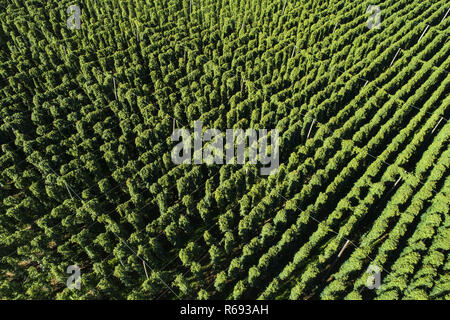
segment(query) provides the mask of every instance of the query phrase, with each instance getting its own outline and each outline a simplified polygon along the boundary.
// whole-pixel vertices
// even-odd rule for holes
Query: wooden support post
[[[349,245],[350,241],[351,240],[347,240],[346,242],[340,251],[338,255],[338,259],[340,257],[348,245]]]
[[[146,264],[144,260],[142,260],[145,273],[147,280],[149,278],[146,267]]]
[[[419,42],[422,38],[428,29],[429,27],[429,25],[427,25],[422,34],[417,42]]]
[[[241,25],[240,30],[245,26],[245,16],[244,18]]]
[[[444,16],[440,22],[441,24],[443,21],[447,16],[450,11],[450,8],[449,8]]]
[[[432,135],[436,129],[439,125],[443,119],[441,116],[439,121],[433,129],[431,133]]]
[[[334,33],[337,27],[338,23],[339,22],[336,22],[333,30],[332,33]]]
[[[395,188],[400,181],[401,181],[402,177],[400,176],[390,190],[389,189],[388,195],[391,194],[391,193]]]
[[[308,132],[306,140],[308,140],[309,137],[313,126],[316,120],[317,119],[313,119],[313,122],[312,122]]]
[[[400,176],[395,183],[393,187],[394,188],[395,188],[397,184],[401,181],[402,177]]]
[[[117,101],[117,94],[116,85],[115,78],[113,75],[113,79],[114,91],[115,98]]]
[[[282,11],[282,16],[284,13],[284,12],[287,2],[287,0],[285,0],[284,3]]]
[[[387,233],[385,234],[378,240],[373,244],[377,244],[386,238],[389,234],[390,233]]]
[[[73,197],[67,184],[65,180],[64,183],[69,194],[71,198],[72,200],[73,198]]]
[[[293,58],[293,57],[296,52],[296,47],[295,45],[292,51],[291,58]]]
[[[363,87],[365,87],[368,83],[369,81],[367,79]]]
[[[397,52],[396,53],[389,66],[390,67],[391,67],[395,60],[401,48],[398,48]]]

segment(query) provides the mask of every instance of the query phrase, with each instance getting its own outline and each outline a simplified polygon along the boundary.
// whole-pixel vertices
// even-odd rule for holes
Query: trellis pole
[[[422,34],[417,42],[419,42],[427,31],[429,27],[429,25],[427,25]]]
[[[395,60],[397,56],[400,51],[401,47],[400,49],[399,47],[396,53],[389,66],[390,67],[391,67]]]
[[[431,133],[432,135],[434,132],[437,128],[443,119],[441,116],[439,121],[434,128]]]
[[[313,119],[313,122],[312,122],[308,132],[306,140],[308,140],[309,137],[313,126],[316,120],[317,119]]]
[[[450,8],[449,8],[444,16],[440,22],[441,24],[442,22],[447,16],[450,11]]]
[[[347,246],[349,245],[350,241],[351,240],[347,240],[346,242],[340,251],[337,257],[339,258],[343,253]]]

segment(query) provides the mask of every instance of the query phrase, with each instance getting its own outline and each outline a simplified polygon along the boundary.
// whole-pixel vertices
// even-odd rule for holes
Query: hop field
[[[449,134],[450,93],[450,8],[446,0],[345,1],[341,0],[90,0],[62,1],[10,0],[0,4],[0,299],[417,299],[450,300]],[[269,175],[261,175],[261,153],[256,162],[212,164],[173,163],[174,131],[182,129],[192,130],[195,121],[202,121],[203,130],[262,129],[278,131],[276,155],[280,165]],[[213,145],[212,140],[203,144],[203,152]],[[252,150],[249,144],[245,152],[249,158]]]

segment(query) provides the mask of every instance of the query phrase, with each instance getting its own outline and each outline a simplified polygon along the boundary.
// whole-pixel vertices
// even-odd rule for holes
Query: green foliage
[[[83,2],[80,31],[67,28],[67,1],[45,2],[26,0],[4,2],[0,15],[0,299],[173,299],[176,295],[185,299],[449,299],[449,165],[448,133],[450,45],[448,41],[449,17],[442,19],[448,8],[446,1],[383,1],[381,29],[367,28],[367,3],[312,1],[218,1],[210,0],[188,1],[91,1]],[[280,165],[276,174],[267,177],[259,175],[261,164],[173,164],[173,129],[192,129],[194,121],[202,120],[204,129],[279,129]],[[68,265],[81,266],[81,290],[66,288]],[[381,268],[381,286],[376,290],[367,288],[370,265]],[[419,39],[428,24],[430,29]]]

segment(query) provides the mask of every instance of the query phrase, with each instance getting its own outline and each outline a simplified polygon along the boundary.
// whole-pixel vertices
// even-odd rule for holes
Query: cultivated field
[[[92,0],[62,1],[9,0],[0,5],[0,299],[446,299],[450,299],[449,135],[450,93],[450,19],[448,0],[329,1],[311,0]],[[279,166],[271,175],[261,175],[262,161],[242,164],[176,164],[173,160],[173,131],[184,128],[191,132],[199,119],[205,129],[256,129],[278,130]],[[203,144],[203,152],[212,142]]]

